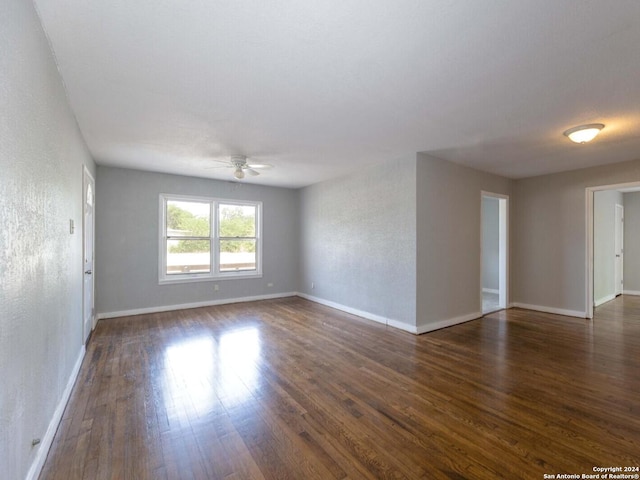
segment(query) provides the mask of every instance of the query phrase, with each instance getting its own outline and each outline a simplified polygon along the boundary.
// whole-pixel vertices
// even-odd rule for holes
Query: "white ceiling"
[[[98,164],[232,180],[229,169],[207,169],[210,159],[245,153],[254,161],[274,164],[274,169],[244,181],[279,186],[298,187],[346,174],[373,164],[421,152],[514,178],[524,177],[640,158],[640,2],[636,0],[597,1],[585,0],[224,0],[34,0],[55,54],[74,112],[91,151]],[[592,144],[577,146],[561,135],[564,130],[577,124],[603,122],[606,127]]]

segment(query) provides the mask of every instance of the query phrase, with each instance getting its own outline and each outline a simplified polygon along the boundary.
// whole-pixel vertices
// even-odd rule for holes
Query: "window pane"
[[[177,201],[169,200],[167,203],[167,216],[166,220],[167,236],[179,236],[206,237],[210,237],[210,204],[202,202]]]
[[[210,240],[167,240],[167,253],[166,258],[167,262],[166,269],[166,274],[169,275],[191,273],[208,273],[211,271],[210,260],[210,254],[211,244]]]
[[[228,271],[251,270],[256,270],[256,240],[220,240],[220,272]]]
[[[244,206],[224,204],[219,204],[219,237],[255,237],[255,233],[256,229],[255,224],[256,206]]]

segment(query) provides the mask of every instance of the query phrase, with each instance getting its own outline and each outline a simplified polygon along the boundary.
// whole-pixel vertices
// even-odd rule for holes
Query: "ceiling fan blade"
[[[208,165],[204,167],[205,169],[226,168],[234,168],[234,165],[229,162],[231,161],[227,160],[209,159],[210,165]]]
[[[250,175],[255,176],[260,175],[260,173],[252,168],[248,167],[243,170]]]
[[[253,169],[269,169],[273,167],[272,165],[268,164],[256,164],[250,163],[252,164],[247,164],[247,167]]]

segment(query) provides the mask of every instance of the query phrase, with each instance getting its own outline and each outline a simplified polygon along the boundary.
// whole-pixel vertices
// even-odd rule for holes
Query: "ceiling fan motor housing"
[[[232,155],[230,159],[230,161],[234,167],[239,168],[247,168],[247,157],[243,155]]]

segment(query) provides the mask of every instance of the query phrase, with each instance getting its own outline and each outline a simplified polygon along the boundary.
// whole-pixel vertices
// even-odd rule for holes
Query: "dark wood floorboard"
[[[623,296],[598,308],[593,321],[516,309],[495,313],[478,320],[419,336],[399,331],[298,298],[281,299],[120,318],[100,321],[93,335],[74,389],[40,479],[304,479],[541,479],[546,474],[593,474],[593,466],[640,466],[640,297]]]

